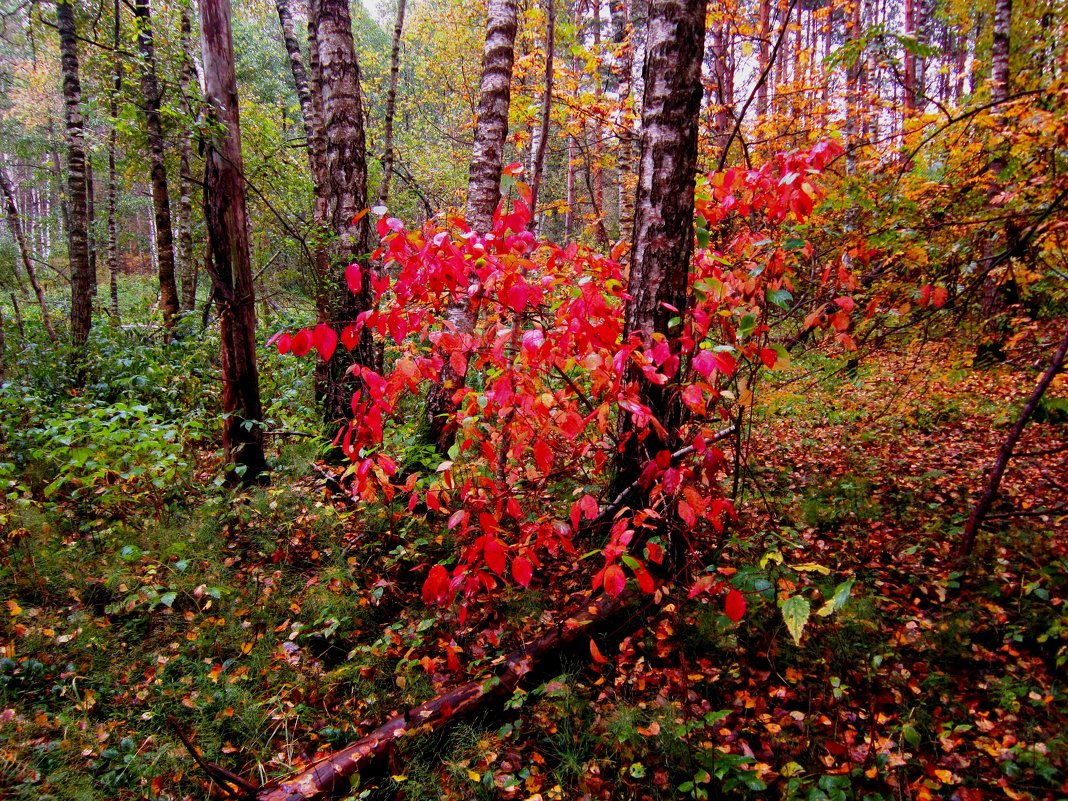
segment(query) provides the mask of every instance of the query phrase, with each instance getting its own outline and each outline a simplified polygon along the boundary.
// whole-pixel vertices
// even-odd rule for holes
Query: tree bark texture
[[[325,145],[324,194],[318,210],[332,235],[325,272],[320,269],[317,305],[320,321],[342,327],[356,322],[358,315],[373,308],[374,298],[368,255],[371,249],[370,217],[365,214],[354,220],[367,206],[367,180],[366,151],[359,68],[354,46],[348,0],[312,0],[310,7],[311,23],[315,29]],[[349,355],[338,351],[328,363],[320,361],[317,367],[317,391],[323,404],[325,418],[328,423],[342,423],[351,417],[351,403],[354,387],[350,374],[353,363],[380,370],[379,356],[369,329],[361,329],[358,345]],[[345,267],[350,263],[361,264],[362,279],[360,293],[351,293],[344,278]]]
[[[531,192],[531,226],[535,225],[537,218],[537,202],[543,175],[547,148],[553,95],[555,32],[555,0],[544,0],[547,17],[546,26],[546,54],[541,116],[537,133],[537,142],[532,161]]]
[[[406,0],[398,0],[398,10],[393,35],[390,66],[390,82],[386,100],[383,135],[382,180],[378,196],[379,205],[387,206],[395,159],[393,135],[393,130],[400,65],[400,54],[406,5]]]
[[[135,0],[135,13],[138,23],[138,47],[142,59],[141,72],[141,86],[145,113],[149,155],[151,192],[153,202],[160,297],[160,306],[166,326],[173,327],[181,308],[175,276],[175,259],[168,186],[165,161],[164,140],[160,110],[160,93],[157,75],[149,0]]]
[[[304,58],[295,31],[289,0],[276,0],[276,8],[283,35],[283,41],[288,55],[295,88],[300,106],[307,145],[308,158],[313,182],[317,197],[321,190],[325,160],[325,149],[322,130],[323,126],[319,105],[313,101],[312,91],[304,63]]]
[[[192,200],[193,184],[191,171],[193,128],[199,106],[199,92],[194,93],[192,80],[194,67],[191,39],[191,22],[189,8],[183,4],[181,9],[180,40],[182,59],[179,75],[179,88],[182,98],[183,109],[190,126],[189,130],[181,134],[179,156],[179,201],[177,234],[178,269],[181,293],[180,303],[182,311],[191,311],[195,308],[198,277],[198,260],[193,251],[192,230]]]
[[[507,135],[515,41],[518,25],[518,0],[489,0],[480,92],[469,177],[466,213],[467,223],[473,231],[483,235],[492,229],[493,216],[500,201],[500,181],[503,165],[503,151]],[[456,408],[455,395],[464,384],[465,376],[458,374],[446,359],[441,382],[432,388],[428,396],[426,411],[429,441],[443,454],[451,447],[456,427],[451,419]],[[470,334],[474,329],[477,313],[477,298],[462,296],[452,302],[447,311],[447,319],[462,334]]]
[[[701,72],[705,25],[706,0],[653,0],[650,5],[643,108],[643,121],[634,235],[623,338],[636,339],[648,346],[656,335],[670,338],[669,323],[672,317],[685,315],[689,266],[693,245],[693,225],[698,126],[702,89]],[[657,386],[646,380],[633,361],[627,366],[624,383],[636,387],[641,402],[649,407],[668,433],[665,440],[653,430],[638,431],[629,415],[622,420],[623,450],[618,461],[616,488],[632,484],[647,461],[662,450],[674,451],[681,411],[672,385]]]
[[[68,0],[58,0],[56,4],[57,21],[60,43],[68,164],[69,221],[67,226],[71,272],[71,337],[75,350],[75,360],[80,358],[78,351],[87,343],[91,326],[92,284],[88,248],[88,222],[84,120],[81,108],[81,87],[73,4]],[[75,382],[81,384],[85,377],[82,370],[74,370]]]
[[[1027,424],[1037,408],[1043,396],[1058,373],[1064,369],[1066,356],[1068,356],[1068,327],[1066,327],[1062,338],[1047,369],[1042,376],[1029,397],[1003,443],[979,501],[973,509],[965,526],[960,550],[963,556],[970,555],[973,551],[978,533],[997,496],[999,487],[1010,460]]]
[[[996,103],[1003,101],[1008,97],[1010,90],[1010,52],[1011,32],[1012,0],[995,0],[993,27],[993,38],[991,52],[991,100]]]
[[[0,168],[0,182],[5,200],[8,223],[17,247],[23,267],[37,298],[42,315],[42,323],[51,341],[56,341],[56,336],[45,297],[41,286],[37,278],[36,271],[28,249],[21,223],[18,207],[16,203],[13,188],[4,170]]]
[[[209,142],[205,156],[204,207],[208,243],[207,266],[212,279],[219,312],[222,349],[223,442],[228,461],[236,465],[242,481],[253,482],[266,468],[262,430],[259,425],[263,417],[259,391],[256,346],[255,296],[250,260],[238,100],[233,55],[230,0],[199,0],[206,100],[210,111],[223,130],[218,140]]]
[[[109,104],[109,114],[111,122],[108,139],[107,229],[107,257],[109,277],[110,301],[110,313],[116,323],[119,319],[119,310],[117,276],[119,270],[117,230],[117,208],[118,184],[116,162],[118,115],[118,99],[122,89],[123,64],[120,52],[121,38],[121,0],[113,0],[113,28],[112,32],[113,58],[112,66],[113,74],[113,91]]]
[[[310,766],[290,779],[261,787],[255,797],[260,801],[311,801],[328,798],[334,793],[344,793],[349,789],[349,777],[363,772],[387,755],[399,740],[408,735],[435,731],[455,720],[472,716],[510,697],[526,675],[536,668],[539,661],[589,638],[594,631],[616,616],[623,608],[623,598],[616,599],[600,594],[589,599],[582,610],[529,644],[509,655],[492,676],[467,683],[392,719],[361,739]]]

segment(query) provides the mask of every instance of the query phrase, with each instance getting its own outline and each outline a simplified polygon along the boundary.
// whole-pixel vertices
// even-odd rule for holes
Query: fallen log
[[[614,599],[603,593],[589,595],[582,609],[532,642],[511,653],[489,677],[469,682],[395,717],[357,741],[314,762],[295,775],[267,783],[245,797],[259,801],[316,801],[346,788],[350,777],[363,772],[388,755],[393,747],[406,736],[435,731],[457,718],[475,715],[511,695],[541,659],[573,644],[614,618],[625,606],[628,597],[626,593]]]

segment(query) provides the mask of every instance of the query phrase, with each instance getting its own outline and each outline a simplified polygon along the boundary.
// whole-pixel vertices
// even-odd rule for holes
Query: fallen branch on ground
[[[526,675],[534,670],[539,660],[572,645],[609,621],[624,608],[627,594],[614,599],[602,593],[588,596],[581,610],[535,640],[510,654],[488,678],[476,679],[395,717],[354,743],[313,763],[291,777],[269,783],[245,797],[259,801],[312,801],[326,798],[336,791],[345,789],[351,776],[361,773],[386,756],[394,746],[406,736],[433,731],[443,727],[454,719],[474,715],[511,696]]]

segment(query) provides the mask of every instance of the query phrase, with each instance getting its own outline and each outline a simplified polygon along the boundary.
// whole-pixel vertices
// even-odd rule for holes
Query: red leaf
[[[348,264],[345,273],[346,282],[351,292],[358,293],[362,290],[362,269],[360,265],[356,263]]]
[[[320,323],[316,327],[313,333],[313,341],[316,347],[324,361],[329,361],[335,352],[338,340],[337,335],[333,328],[325,324]]]
[[[291,350],[293,337],[288,333],[282,333],[276,338],[275,343],[279,354],[286,354]]]
[[[535,443],[533,447],[533,451],[536,464],[543,474],[548,474],[552,468],[553,460],[553,454],[552,450],[544,441],[539,439]]]
[[[621,567],[617,564],[612,564],[606,568],[603,579],[604,587],[609,596],[616,598],[622,593],[626,585],[626,578]]]
[[[940,308],[944,306],[948,299],[948,291],[945,287],[937,286],[932,290],[931,301],[932,305],[936,308]]]
[[[766,348],[760,350],[760,356],[761,360],[767,369],[774,369],[778,356],[777,352],[772,349]]]
[[[592,520],[596,519],[599,513],[599,507],[596,498],[586,493],[580,500],[580,505],[583,513],[587,520]]]
[[[855,303],[852,297],[844,296],[835,299],[834,303],[847,313],[852,311],[855,307]]]
[[[292,351],[295,356],[302,357],[308,353],[313,343],[312,333],[308,329],[303,328],[294,335],[292,339]]]
[[[512,559],[511,569],[513,578],[519,586],[528,587],[531,581],[533,569],[530,561],[525,557],[520,556]]]
[[[652,594],[655,589],[655,583],[652,576],[639,561],[634,569],[635,577],[642,592],[648,594]]]
[[[712,591],[718,584],[715,578],[711,575],[706,574],[701,576],[691,587],[688,593],[688,597],[692,599],[701,594]]]
[[[747,606],[743,594],[732,588],[728,593],[725,600],[724,613],[734,622],[739,622],[745,614]]]
[[[663,547],[658,543],[650,542],[646,544],[646,553],[648,560],[656,564],[661,564],[663,559]]]
[[[343,329],[341,336],[341,341],[347,350],[351,351],[356,347],[359,342],[359,330],[354,324],[350,324]]]
[[[483,550],[486,563],[490,570],[500,575],[504,574],[506,567],[506,556],[504,548],[501,542],[495,538],[488,538],[484,545]]]
[[[449,578],[448,573],[445,567],[441,565],[436,565],[432,567],[424,584],[422,593],[424,602],[429,605],[433,603],[443,603],[447,598],[449,587]]]
[[[678,502],[677,507],[679,516],[686,524],[692,528],[696,525],[696,517],[691,506],[687,501],[680,499]]]
[[[522,278],[518,278],[506,291],[505,304],[512,310],[517,313],[522,313],[525,309],[527,305],[529,296],[529,287]]]

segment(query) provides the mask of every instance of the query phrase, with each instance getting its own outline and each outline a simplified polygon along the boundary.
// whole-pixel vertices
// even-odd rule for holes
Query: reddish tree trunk
[[[212,278],[219,311],[222,352],[223,441],[228,461],[236,466],[238,475],[245,483],[253,481],[266,469],[261,424],[263,417],[259,391],[256,346],[255,294],[251,269],[238,101],[233,52],[230,0],[199,0],[206,100],[211,113],[223,132],[218,139],[210,141],[205,156],[204,205],[208,244],[207,268]]]

